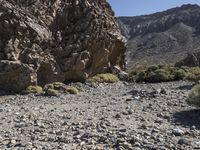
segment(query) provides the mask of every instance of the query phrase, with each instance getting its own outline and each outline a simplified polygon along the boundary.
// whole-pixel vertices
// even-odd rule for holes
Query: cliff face
[[[13,90],[18,91],[31,84],[36,84],[43,85],[50,82],[72,80],[83,80],[92,75],[107,71],[116,65],[124,68],[124,58],[126,47],[125,40],[121,34],[117,23],[114,18],[114,14],[109,4],[104,0],[51,0],[47,1],[41,0],[0,0],[0,89]]]
[[[119,17],[118,20],[121,30],[128,40],[128,50],[127,54],[128,64],[129,67],[139,64],[173,64],[178,61],[185,57],[185,55],[189,52],[199,51],[200,41],[200,7],[197,5],[183,5],[183,6],[171,9],[166,11],[144,16],[130,17]]]

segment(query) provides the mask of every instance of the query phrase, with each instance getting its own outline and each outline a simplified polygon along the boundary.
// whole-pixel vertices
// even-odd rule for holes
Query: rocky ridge
[[[117,22],[115,21],[114,14],[109,4],[104,0],[84,0],[52,0],[48,1],[38,0],[0,0],[0,89],[19,91],[32,84],[44,85],[48,83],[57,81],[62,82],[68,80],[84,80],[92,75],[110,70],[113,66],[117,65],[123,68],[124,66],[124,55],[126,48],[125,39],[121,36]]]
[[[170,9],[166,11],[160,12],[154,14],[141,16],[131,17],[119,17],[118,19],[121,30],[128,40],[128,47],[127,58],[129,67],[136,65],[157,64],[174,64],[184,58],[188,53],[193,52],[198,52],[200,48],[199,46],[200,44],[200,31],[199,25],[200,19],[200,6],[196,5],[187,4],[180,7]]]

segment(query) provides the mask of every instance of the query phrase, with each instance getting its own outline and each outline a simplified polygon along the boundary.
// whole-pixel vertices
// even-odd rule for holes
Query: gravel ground
[[[88,85],[83,85],[83,91],[77,95],[61,95],[57,97],[50,97],[38,95],[30,95],[26,96],[20,95],[12,95],[0,96],[0,150],[4,150],[8,149],[15,150],[80,150],[111,150],[113,149],[120,150],[187,150],[200,149],[200,110],[186,104],[185,100],[191,88],[191,83],[181,81],[177,82],[150,84],[138,84],[121,82],[114,84],[100,84],[96,87],[92,87]]]

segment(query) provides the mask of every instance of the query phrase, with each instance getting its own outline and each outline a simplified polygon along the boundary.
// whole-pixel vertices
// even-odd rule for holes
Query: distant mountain
[[[119,17],[118,20],[122,33],[128,40],[128,50],[127,55],[128,67],[132,67],[139,64],[173,64],[186,56],[190,52],[200,51],[200,6],[196,5],[187,4],[180,7],[175,8],[149,15],[140,16],[132,17]]]

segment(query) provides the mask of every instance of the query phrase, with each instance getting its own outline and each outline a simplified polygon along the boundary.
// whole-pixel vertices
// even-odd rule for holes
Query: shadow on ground
[[[9,91],[6,91],[0,90],[0,97],[3,96],[13,96],[17,94],[20,94],[18,93],[13,92]]]
[[[173,120],[175,124],[180,125],[186,127],[190,127],[194,126],[197,128],[195,129],[200,129],[200,109],[195,109],[191,110],[178,112],[173,115]]]
[[[194,85],[184,85],[179,87],[176,89],[183,90],[191,90]]]

